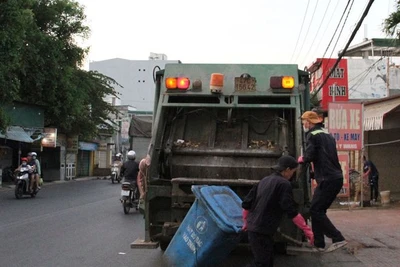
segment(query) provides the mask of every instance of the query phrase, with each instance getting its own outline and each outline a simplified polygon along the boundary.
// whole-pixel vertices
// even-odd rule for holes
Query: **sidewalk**
[[[87,177],[81,177],[75,178],[71,180],[62,180],[48,181],[44,181],[42,187],[51,186],[49,185],[56,184],[65,183],[77,181],[97,180],[105,179],[102,177],[93,176],[89,176]],[[14,190],[15,186],[14,182],[3,182],[2,185],[2,187],[0,187],[0,191]]]
[[[396,203],[386,207],[374,207],[355,210],[328,210],[328,216],[349,242],[346,248],[348,253],[352,254],[366,266],[374,267],[383,266],[400,266],[400,206]]]

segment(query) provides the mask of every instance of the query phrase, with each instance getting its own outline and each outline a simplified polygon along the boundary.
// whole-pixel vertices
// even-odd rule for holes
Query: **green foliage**
[[[390,14],[389,17],[384,20],[383,27],[383,31],[387,34],[392,36],[395,35],[398,37],[396,38],[400,38],[400,32],[396,31],[397,26],[400,22],[400,1],[397,1],[396,10],[396,11]]]
[[[89,50],[81,47],[74,41],[78,38],[83,39],[89,37],[90,29],[84,24],[85,18],[84,9],[76,2],[72,0],[11,0],[0,3],[0,62],[5,63],[0,65],[0,103],[12,102],[16,100],[45,106],[45,125],[59,128],[59,131],[69,134],[78,134],[87,138],[93,137],[97,134],[99,125],[103,125],[109,114],[115,112],[114,108],[102,99],[107,95],[117,95],[112,85],[118,85],[114,80],[98,73],[85,71],[80,69]],[[0,129],[4,129],[7,125],[6,117],[0,108]]]

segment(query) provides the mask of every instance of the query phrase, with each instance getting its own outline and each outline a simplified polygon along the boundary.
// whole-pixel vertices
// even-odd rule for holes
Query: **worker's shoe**
[[[336,242],[331,244],[324,252],[326,253],[334,251],[346,245],[347,245],[348,242],[344,240],[342,241]]]

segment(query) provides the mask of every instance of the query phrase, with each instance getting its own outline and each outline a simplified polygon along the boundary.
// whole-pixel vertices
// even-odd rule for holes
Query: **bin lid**
[[[242,201],[237,195],[234,191],[227,186],[213,186],[193,185],[192,190],[197,199],[204,203],[210,213],[215,220],[219,227],[221,229],[226,232],[233,232],[238,233],[241,229],[243,224],[242,217],[242,209],[241,205]]]

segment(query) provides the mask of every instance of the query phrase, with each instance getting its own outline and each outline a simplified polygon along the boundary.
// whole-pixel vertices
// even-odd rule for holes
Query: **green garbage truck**
[[[151,162],[144,182],[146,195],[141,209],[145,217],[145,235],[143,240],[138,240],[131,244],[132,249],[150,244],[159,244],[162,250],[165,250],[195,199],[191,189],[191,185],[227,185],[242,199],[258,181],[271,173],[271,166],[275,165],[279,157],[286,154],[296,157],[301,154],[304,141],[300,117],[302,112],[309,109],[309,73],[298,69],[298,65],[290,64],[176,64],[166,64],[165,69],[155,72],[155,97],[152,136],[149,148]],[[307,171],[297,171],[293,184],[295,200],[301,213],[305,214],[309,203],[310,189]],[[289,239],[302,241],[302,233],[288,220],[282,222],[280,229],[281,234],[276,241],[285,244]]]

